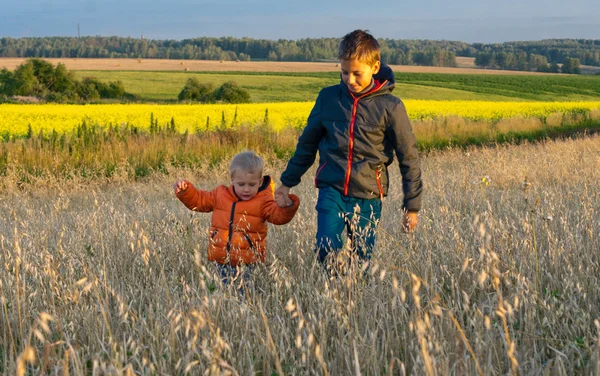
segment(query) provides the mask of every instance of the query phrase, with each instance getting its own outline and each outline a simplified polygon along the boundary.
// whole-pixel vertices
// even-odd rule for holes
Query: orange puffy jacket
[[[184,191],[178,192],[177,197],[191,210],[202,212],[213,212],[211,222],[208,255],[208,259],[223,264],[229,264],[236,267],[239,263],[250,264],[264,262],[266,254],[266,238],[268,230],[267,221],[280,226],[291,221],[299,207],[299,198],[295,195],[290,195],[293,201],[293,205],[287,208],[280,208],[274,200],[274,190],[275,184],[269,176],[264,176],[263,182],[256,196],[249,200],[243,201],[238,198],[232,186],[227,187],[222,185],[209,192],[196,189],[191,183],[187,182],[188,188]]]

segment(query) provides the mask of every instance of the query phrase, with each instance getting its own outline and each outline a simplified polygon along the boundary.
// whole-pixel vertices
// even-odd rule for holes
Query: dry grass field
[[[328,63],[306,62],[249,62],[185,60],[149,59],[110,59],[52,58],[47,60],[53,64],[64,63],[69,70],[83,71],[88,70],[128,71],[212,71],[229,72],[233,71],[250,72],[337,72],[341,68],[334,62]],[[471,58],[456,59],[460,67],[455,68],[390,65],[395,73],[443,73],[466,74],[519,75],[540,75],[544,73],[516,71],[476,69]],[[23,63],[27,59],[19,58],[0,58],[0,68],[4,67],[11,70]]]
[[[176,178],[186,178],[206,189],[227,179],[204,168],[169,171],[170,176],[154,175],[136,183],[63,179],[31,185],[18,189],[17,176],[5,175],[0,196],[0,374],[127,374],[295,375],[514,374],[588,375],[600,372],[600,239],[600,198],[597,187],[600,176],[600,136],[576,140],[431,152],[423,156],[423,173],[426,189],[418,231],[410,236],[402,233],[397,219],[402,202],[399,184],[394,185],[384,204],[384,214],[369,279],[360,278],[353,271],[330,280],[314,262],[312,249],[315,226],[315,192],[310,174],[296,190],[302,200],[300,211],[290,225],[270,228],[268,263],[254,271],[255,287],[242,296],[215,283],[205,256],[210,215],[190,212],[173,197],[170,186]],[[277,176],[282,166],[269,166],[268,173]],[[399,182],[395,164],[393,181]]]

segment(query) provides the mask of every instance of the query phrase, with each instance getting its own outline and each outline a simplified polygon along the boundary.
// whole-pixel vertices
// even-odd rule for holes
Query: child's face
[[[341,60],[341,65],[342,79],[352,93],[359,93],[366,89],[371,84],[372,76],[378,72],[380,68],[380,62],[378,61],[372,66],[358,60]]]
[[[259,187],[260,187],[263,181],[261,174],[257,173],[242,171],[237,170],[233,173],[231,177],[231,182],[234,188],[237,195],[241,200],[246,201],[251,199],[257,195]]]

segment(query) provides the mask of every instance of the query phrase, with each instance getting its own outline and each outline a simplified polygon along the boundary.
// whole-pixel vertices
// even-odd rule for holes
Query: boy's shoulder
[[[337,85],[333,85],[322,88],[319,93],[319,97],[331,97],[335,95],[338,95],[341,90],[341,85],[339,84],[335,84]]]
[[[213,189],[213,193],[216,197],[217,199],[221,198],[225,196],[232,197],[232,194],[233,190],[232,186],[220,185],[219,185]]]

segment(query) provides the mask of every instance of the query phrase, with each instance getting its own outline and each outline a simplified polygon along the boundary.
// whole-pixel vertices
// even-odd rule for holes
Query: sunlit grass
[[[226,162],[209,170],[203,165],[171,169],[168,176],[155,173],[141,182],[85,180],[76,177],[46,176],[23,186],[11,172],[2,177],[0,203],[0,373],[7,374],[210,374],[426,374],[592,374],[599,371],[600,254],[597,183],[600,179],[600,137],[585,139],[426,152],[421,155],[426,190],[417,233],[411,236],[402,233],[397,220],[402,205],[401,184],[395,164],[390,195],[386,198],[370,277],[364,281],[352,273],[329,280],[313,259],[316,192],[309,174],[294,191],[303,199],[299,213],[290,225],[270,228],[267,263],[255,272],[256,291],[243,297],[216,284],[206,261],[210,215],[190,212],[171,194],[173,180],[184,177],[205,190],[227,181]],[[266,172],[278,178],[284,165],[271,159]]]

